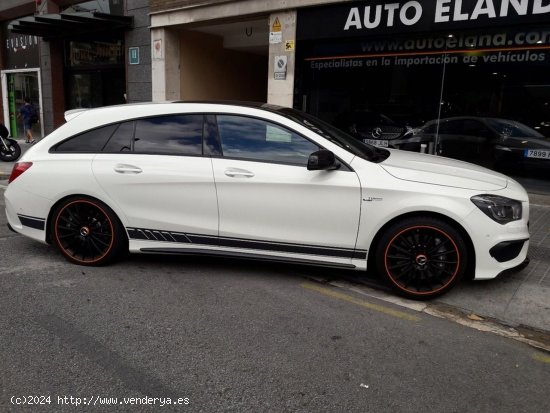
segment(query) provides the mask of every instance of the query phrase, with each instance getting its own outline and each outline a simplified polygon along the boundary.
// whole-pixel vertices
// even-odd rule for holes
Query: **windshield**
[[[488,119],[487,122],[499,135],[507,137],[522,137],[543,138],[544,136],[535,130],[519,122],[514,121],[510,120],[500,119]]]
[[[289,108],[277,107],[276,112],[289,118],[302,125],[355,155],[366,160],[377,163],[381,162],[388,158],[391,153],[387,150],[378,148],[360,141],[356,139],[337,128],[313,116],[297,110]],[[274,108],[266,105],[265,109],[270,109]]]

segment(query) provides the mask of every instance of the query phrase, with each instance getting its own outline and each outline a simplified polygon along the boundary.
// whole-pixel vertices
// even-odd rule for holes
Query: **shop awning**
[[[115,15],[98,12],[71,12],[73,13],[48,14],[25,17],[14,21],[8,26],[9,30],[13,33],[32,35],[42,37],[46,40],[58,38],[76,37],[76,36],[120,29],[128,29],[132,27],[134,17],[128,16]]]

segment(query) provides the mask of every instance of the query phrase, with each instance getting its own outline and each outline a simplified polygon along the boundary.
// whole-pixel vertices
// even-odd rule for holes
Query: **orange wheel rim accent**
[[[461,259],[459,249],[452,237],[444,231],[432,226],[412,226],[401,231],[393,237],[386,247],[384,254],[384,268],[389,279],[399,289],[407,293],[420,296],[434,294],[448,287],[455,279],[461,267]]]
[[[54,231],[55,241],[65,255],[76,262],[84,264],[92,264],[99,261],[109,254],[113,247],[115,240],[113,223],[104,209],[95,203],[87,200],[76,200],[69,203],[62,208],[57,215],[55,220]]]

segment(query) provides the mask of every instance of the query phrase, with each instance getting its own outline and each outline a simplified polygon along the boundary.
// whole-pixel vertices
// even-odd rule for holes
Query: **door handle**
[[[118,173],[127,174],[138,174],[142,172],[142,169],[138,167],[133,165],[123,164],[118,164],[114,167],[114,171]]]
[[[231,177],[244,177],[249,178],[254,177],[254,173],[243,169],[231,168],[224,171],[225,175]]]

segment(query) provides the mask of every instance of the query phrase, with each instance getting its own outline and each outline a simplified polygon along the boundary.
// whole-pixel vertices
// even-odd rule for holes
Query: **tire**
[[[389,227],[382,236],[375,249],[375,258],[378,271],[385,279],[388,284],[400,295],[419,300],[431,299],[447,292],[462,278],[467,267],[468,256],[465,241],[458,231],[450,225],[440,219],[429,217],[410,217],[397,222]]]
[[[112,210],[103,203],[92,198],[84,197],[73,197],[62,202],[53,212],[51,222],[51,232],[53,241],[65,258],[75,264],[90,266],[99,266],[112,262],[127,246],[128,241],[123,227],[119,220]]]
[[[21,149],[18,143],[13,139],[9,139],[5,138],[7,139],[3,139],[5,144],[8,148],[6,149],[2,143],[0,143],[0,160],[8,162],[16,161],[21,155]]]

